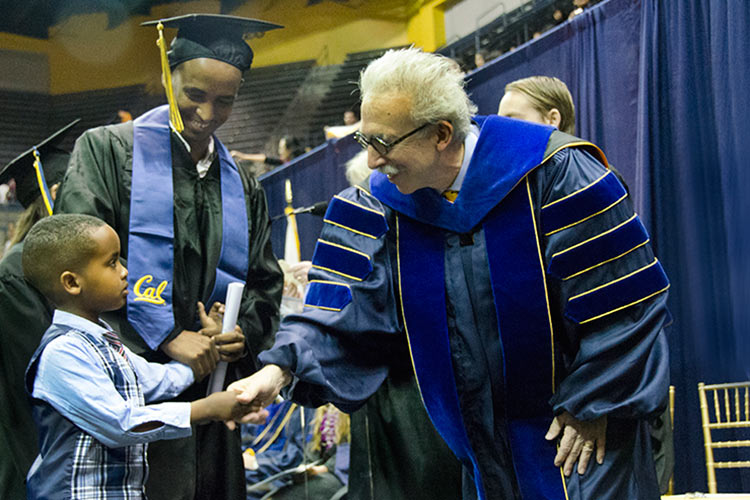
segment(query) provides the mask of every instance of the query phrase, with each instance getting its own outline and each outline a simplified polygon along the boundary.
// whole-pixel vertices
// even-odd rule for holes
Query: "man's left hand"
[[[544,439],[551,440],[557,438],[562,433],[557,453],[554,462],[556,467],[563,466],[563,471],[566,476],[570,476],[573,471],[574,465],[578,460],[578,474],[585,474],[590,458],[596,449],[596,462],[602,464],[604,460],[606,443],[606,432],[607,420],[606,415],[590,421],[580,421],[567,412],[563,412],[560,416],[555,417]]]

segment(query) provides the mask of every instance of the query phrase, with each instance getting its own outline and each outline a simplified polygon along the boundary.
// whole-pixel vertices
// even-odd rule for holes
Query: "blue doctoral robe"
[[[261,354],[260,361],[287,367],[296,375],[289,394],[306,406],[330,401],[346,412],[359,407],[381,384],[397,351],[409,346],[421,393],[432,421],[465,466],[464,498],[659,499],[646,419],[664,410],[668,385],[668,355],[664,330],[668,283],[624,188],[606,166],[606,160],[595,146],[546,128],[497,117],[480,120],[481,132],[459,196],[451,207],[430,189],[403,197],[375,173],[371,182],[372,194],[352,187],[333,198],[315,253],[303,314],[285,318],[272,349]],[[607,453],[603,464],[590,463],[586,473],[565,478],[552,464],[555,448],[542,438],[553,417],[565,411],[584,421],[607,415]],[[518,314],[527,309],[541,314]]]

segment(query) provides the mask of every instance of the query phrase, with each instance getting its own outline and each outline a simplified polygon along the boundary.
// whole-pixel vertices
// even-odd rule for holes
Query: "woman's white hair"
[[[371,100],[393,92],[402,93],[412,98],[411,117],[416,124],[427,123],[436,123],[441,120],[448,120],[453,126],[455,140],[462,141],[470,131],[471,117],[478,110],[470,100],[464,89],[465,83],[463,73],[456,62],[442,55],[424,52],[414,47],[404,49],[389,50],[381,57],[369,64],[361,73],[359,84],[362,101]]]

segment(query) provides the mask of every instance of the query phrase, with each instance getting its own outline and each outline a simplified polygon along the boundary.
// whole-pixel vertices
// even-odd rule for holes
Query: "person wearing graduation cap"
[[[265,196],[258,182],[238,169],[225,147],[213,132],[228,119],[245,71],[249,69],[254,55],[244,37],[281,27],[264,21],[222,15],[192,14],[145,23],[158,28],[162,61],[163,81],[169,104],[150,110],[132,122],[101,127],[86,131],[76,143],[55,211],[96,215],[116,229],[121,241],[121,255],[127,262],[130,293],[126,307],[103,318],[119,332],[130,349],[152,361],[167,362],[172,359],[184,362],[205,376],[214,369],[217,350],[221,360],[228,362],[225,384],[255,370],[255,355],[270,343],[276,327],[283,280],[270,243],[270,227]],[[189,438],[158,442],[149,448],[149,478],[145,488],[149,499],[236,499],[246,497],[239,431],[231,432],[221,422],[198,426]],[[223,302],[230,282],[243,282],[245,286],[237,321],[239,328],[232,332],[199,330],[197,303]],[[204,396],[209,386],[207,377],[187,389],[178,399],[188,401]],[[167,53],[163,33],[164,26],[179,29]]]
[[[52,307],[42,295],[25,281],[21,261],[24,238],[33,224],[51,213],[56,191],[64,175],[70,154],[57,146],[80,120],[75,120],[53,134],[40,143],[16,157],[0,171],[0,184],[15,179],[17,199],[25,209],[19,218],[16,231],[9,250],[0,262],[0,366],[0,391],[3,395],[3,403],[0,407],[0,490],[6,500],[26,500],[25,477],[38,452],[37,432],[24,386],[24,373],[30,358],[51,321]]]

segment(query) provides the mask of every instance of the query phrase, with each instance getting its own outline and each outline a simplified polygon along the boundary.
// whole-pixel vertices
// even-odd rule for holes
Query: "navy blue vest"
[[[95,493],[97,498],[138,499],[145,498],[144,486],[147,476],[146,443],[110,449],[76,426],[44,401],[32,398],[32,414],[39,431],[40,453],[26,478],[28,498],[58,499],[93,498]],[[126,400],[136,400],[139,406],[145,405],[144,397],[138,385],[131,383],[125,375],[126,371],[133,372],[130,363],[107,344],[105,340],[89,333],[65,326],[53,324],[46,332],[39,346],[33,355],[26,373],[26,386],[28,393],[32,392],[41,353],[52,340],[63,335],[78,336],[93,347],[105,367],[119,394]],[[134,373],[130,373],[130,380],[135,380]]]

